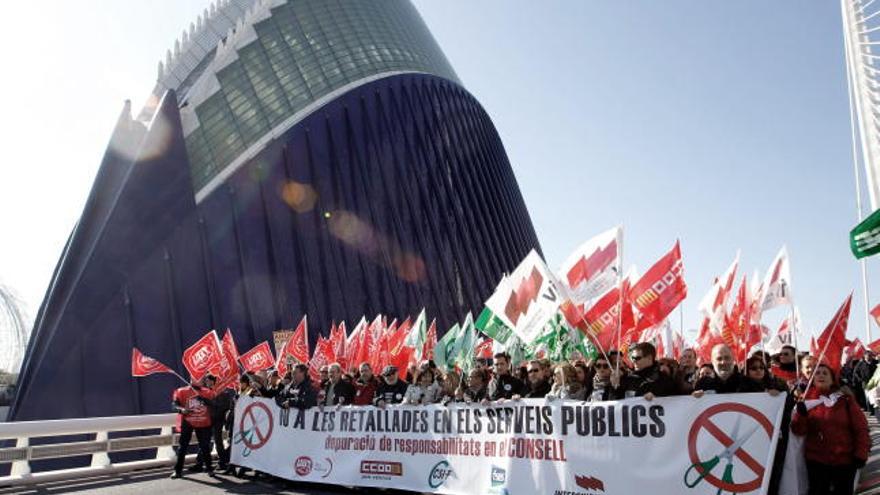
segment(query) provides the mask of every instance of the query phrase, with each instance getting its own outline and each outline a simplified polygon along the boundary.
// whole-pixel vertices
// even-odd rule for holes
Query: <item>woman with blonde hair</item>
[[[578,380],[577,369],[572,365],[568,363],[558,364],[554,369],[554,382],[550,392],[545,397],[551,399],[586,400],[586,389],[582,383]]]

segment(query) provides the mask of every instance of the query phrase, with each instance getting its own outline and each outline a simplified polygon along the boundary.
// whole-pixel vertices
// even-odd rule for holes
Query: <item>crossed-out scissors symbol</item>
[[[247,457],[255,450],[263,446],[268,440],[273,428],[271,414],[266,406],[258,402],[256,402],[244,410],[243,416],[239,424],[239,432],[235,435],[234,444],[243,444],[243,448],[242,453],[243,457]],[[266,415],[258,421],[253,412],[254,406],[264,410]],[[245,420],[250,420],[251,428],[245,428]],[[264,432],[263,427],[268,425],[268,429]]]
[[[721,479],[724,483],[732,485],[734,483],[733,474],[733,458],[746,441],[759,429],[759,425],[756,425],[741,437],[738,437],[741,424],[742,417],[738,416],[732,433],[733,443],[724,449],[718,454],[706,461],[693,463],[684,474],[684,484],[689,488],[693,488],[707,477],[723,458],[727,462]],[[694,470],[697,472],[698,476],[690,481],[689,478]],[[716,495],[721,495],[724,489],[719,487]]]

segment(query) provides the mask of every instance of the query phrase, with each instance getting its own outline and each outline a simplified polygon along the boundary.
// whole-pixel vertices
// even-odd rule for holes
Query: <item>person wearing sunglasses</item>
[[[635,396],[640,396],[649,401],[658,396],[668,396],[676,394],[676,387],[672,377],[662,372],[656,362],[656,350],[652,343],[642,342],[634,346],[630,352],[630,358],[634,367],[634,371],[622,377],[616,370],[611,373],[610,381],[612,386],[611,397],[616,400]]]
[[[589,396],[589,400],[593,402],[611,400],[610,392],[611,388],[610,378],[612,370],[611,365],[606,357],[601,355],[593,361],[592,367],[594,371],[592,383],[594,388]]]
[[[528,379],[528,390],[524,396],[526,398],[543,398],[551,391],[551,385],[545,376],[543,367],[540,360],[533,360],[529,362],[527,369]],[[520,396],[515,394],[514,399],[518,398]]]

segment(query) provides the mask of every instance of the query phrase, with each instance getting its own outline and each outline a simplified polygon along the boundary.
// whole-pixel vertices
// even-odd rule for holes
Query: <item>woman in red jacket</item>
[[[827,365],[821,364],[815,368],[812,386],[804,400],[798,402],[791,423],[792,432],[800,436],[806,436],[804,443],[810,495],[841,494],[852,495],[855,472],[865,465],[870,447],[870,439],[866,417],[852,397],[839,391],[832,371]]]

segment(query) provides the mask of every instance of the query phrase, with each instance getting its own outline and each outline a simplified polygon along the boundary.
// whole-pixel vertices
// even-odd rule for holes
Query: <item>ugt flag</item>
[[[630,294],[631,300],[640,313],[639,327],[647,328],[661,323],[687,295],[687,286],[684,280],[679,240],[675,242],[674,247],[648,270],[632,287]]]
[[[218,368],[222,363],[225,358],[216,331],[211,330],[191,346],[184,351],[182,358],[183,363],[193,379],[199,380],[211,370]]]
[[[132,348],[132,371],[131,373],[133,377],[142,377],[157,373],[175,373],[170,368],[158,361],[140,352],[137,348]]]
[[[600,296],[608,291],[618,283],[621,272],[621,258],[623,229],[619,226],[608,230],[592,238],[577,248],[562,265],[558,273],[558,278],[564,289],[568,292],[567,296],[575,303],[580,305]]]
[[[273,365],[274,359],[271,350],[267,341],[264,341],[240,356],[240,360],[245,370],[252,373],[271,368]]]

